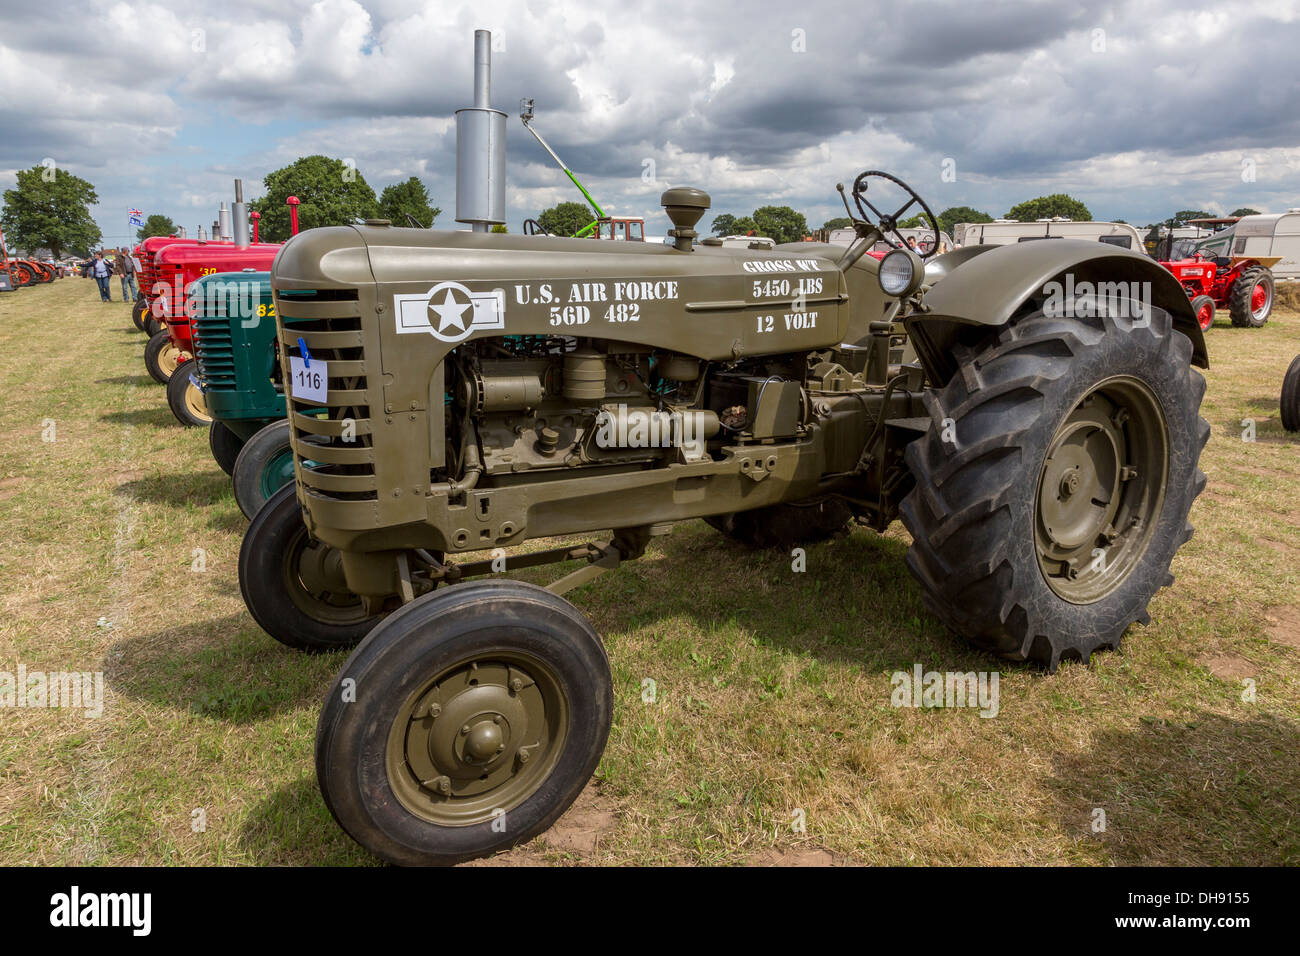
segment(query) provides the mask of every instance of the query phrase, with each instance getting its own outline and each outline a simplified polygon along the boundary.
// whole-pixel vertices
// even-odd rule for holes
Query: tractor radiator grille
[[[297,477],[303,486],[317,496],[343,501],[378,501],[374,456],[373,433],[365,351],[358,296],[356,290],[332,289],[306,293],[276,292],[277,313],[280,319],[279,334],[284,374],[289,382],[290,357],[302,357],[300,338],[307,347],[311,360],[328,362],[328,404],[324,406],[291,398],[291,388],[285,388]]]
[[[210,296],[192,295],[190,307],[191,329],[194,346],[194,355],[200,380],[205,390],[237,390],[237,380],[226,298],[220,295]]]

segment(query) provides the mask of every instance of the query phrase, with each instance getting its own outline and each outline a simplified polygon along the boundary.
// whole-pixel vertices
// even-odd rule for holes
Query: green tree
[[[738,218],[733,215],[729,214],[721,214],[713,219],[711,226],[712,233],[717,236],[736,235],[735,224]]]
[[[936,217],[942,230],[952,236],[957,225],[963,223],[984,223],[993,221],[993,217],[988,214],[968,206],[957,206],[946,209]]]
[[[743,235],[758,234],[758,227],[754,219],[749,216],[736,217],[733,221],[733,231],[728,235]]]
[[[1066,194],[1061,193],[1038,197],[1013,206],[1005,218],[1021,222],[1031,222],[1041,219],[1062,217],[1077,221],[1092,221],[1092,214],[1084,203]]]
[[[852,220],[847,217],[836,217],[826,221],[823,225],[822,229],[829,230],[844,228],[848,228],[852,226]]]
[[[1251,215],[1258,215],[1261,213],[1257,210],[1249,207],[1241,207],[1229,214],[1234,217],[1239,217]]]
[[[769,237],[779,243],[800,241],[808,232],[808,227],[804,216],[788,206],[764,206],[755,210],[752,217],[759,235]]]
[[[491,233],[508,234],[508,228],[503,224],[494,224],[490,230]]]
[[[544,211],[537,218],[538,223],[549,233],[559,236],[572,236],[592,222],[595,217],[593,211],[585,204],[573,201],[566,201]]]
[[[381,217],[387,218],[396,225],[407,226],[412,218],[421,228],[431,228],[436,217],[443,210],[430,205],[427,189],[418,177],[411,177],[404,182],[392,184],[384,188],[379,198],[379,208]]]
[[[136,236],[137,241],[156,236],[171,236],[177,231],[177,227],[170,218],[161,214],[152,214],[147,217],[143,226],[137,230]]]
[[[922,213],[919,213],[897,223],[898,228],[920,228],[928,226],[928,221]]]
[[[1186,224],[1189,220],[1209,218],[1215,218],[1213,213],[1202,210],[1183,210],[1176,213],[1169,219],[1165,221],[1164,225],[1171,227],[1180,227]]]
[[[303,157],[265,177],[266,194],[249,205],[260,214],[260,239],[267,242],[282,242],[290,236],[290,215],[285,201],[291,194],[301,200],[298,209],[300,228],[304,230],[323,226],[351,224],[356,218],[370,218],[378,216],[379,206],[373,190],[358,170],[340,160],[320,155]]]
[[[89,206],[99,202],[93,185],[61,168],[38,165],[16,172],[16,188],[4,191],[4,210],[0,217],[0,226],[7,235],[11,248],[20,247],[32,252],[40,248],[48,248],[53,258],[60,259],[67,250],[84,256],[102,240],[102,233],[89,213]]]

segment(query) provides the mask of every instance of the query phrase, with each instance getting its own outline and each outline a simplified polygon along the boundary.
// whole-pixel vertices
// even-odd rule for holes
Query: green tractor
[[[202,392],[213,421],[209,427],[209,443],[215,461],[232,479],[236,502],[250,520],[273,493],[293,480],[293,464],[280,363],[277,356],[276,311],[271,292],[269,272],[248,270],[210,274],[192,284],[188,305],[196,359],[189,372]]]
[[[576,798],[602,757],[615,695],[601,638],[564,594],[637,557],[678,522],[702,518],[743,545],[790,548],[832,536],[854,522],[881,533],[899,518],[913,537],[906,561],[930,610],[953,631],[994,655],[1049,667],[1117,646],[1170,576],[1171,559],[1192,533],[1188,511],[1206,481],[1197,464],[1210,427],[1199,417],[1206,347],[1186,294],[1168,272],[1139,252],[1077,240],[966,248],[926,258],[904,247],[897,225],[916,206],[937,235],[937,220],[910,186],[875,170],[853,181],[855,244],[792,243],[769,251],[694,244],[709,197],[685,186],[664,193],[673,246],[395,228],[383,222],[312,230],[287,242],[271,271],[296,483],[272,495],[247,528],[239,559],[240,588],[255,620],[279,641],[308,650],[356,646],[328,694],[317,728],[316,771],[327,805],[344,830],[379,857],[401,864],[451,863],[492,853],[544,832]],[[571,565],[546,588],[509,579],[510,573],[552,562]],[[529,539],[588,534],[589,543],[516,551]],[[899,246],[879,260],[863,254],[883,238]]]

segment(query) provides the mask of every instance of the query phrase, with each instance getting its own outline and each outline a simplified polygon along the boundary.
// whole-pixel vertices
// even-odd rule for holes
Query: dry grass
[[[898,527],[882,538],[865,531],[810,550],[807,574],[792,574],[788,556],[742,552],[698,522],[677,529],[641,561],[571,595],[607,640],[615,673],[616,723],[596,781],[561,826],[501,862],[1037,864],[1268,864],[1300,862],[1300,684],[1295,622],[1300,619],[1300,442],[1276,423],[1281,374],[1300,347],[1300,315],[1279,313],[1264,330],[1213,329],[1205,413],[1214,431],[1202,463],[1211,484],[1192,515],[1199,532],[1175,561],[1176,585],[1155,598],[1151,626],[1130,632],[1123,651],[1047,675],[972,652],[928,616],[902,563],[907,537]],[[235,562],[244,522],[200,432],[178,427],[140,361],[145,338],[131,327],[125,304],[101,305],[91,282],[73,278],[0,297],[0,669],[104,670],[108,703],[101,719],[53,710],[0,710],[0,863],[368,863],[332,822],[316,791],[311,756],[316,709],[341,656],[305,657],[277,646],[251,622],[238,595]],[[938,670],[1001,670],[1001,714],[991,720],[969,710],[905,710],[890,706],[890,674],[919,664]],[[643,679],[657,682],[657,702],[642,703]],[[41,441],[43,420],[54,419],[58,441]],[[1254,419],[1257,441],[1242,442],[1243,419]],[[191,813],[206,810],[206,832],[193,832]],[[1106,812],[1106,832],[1091,830],[1096,808]],[[203,548],[207,571],[193,571],[194,548]],[[1255,701],[1243,702],[1243,677],[1255,682]],[[794,810],[806,814],[806,833],[791,828]]]

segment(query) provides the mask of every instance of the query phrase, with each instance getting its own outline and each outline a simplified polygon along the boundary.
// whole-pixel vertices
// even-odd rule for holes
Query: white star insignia
[[[472,302],[459,303],[455,301],[452,290],[448,289],[442,304],[430,303],[429,308],[438,314],[440,321],[438,327],[438,332],[443,333],[450,327],[454,327],[462,333],[466,331],[464,320],[464,312],[472,307]]]

